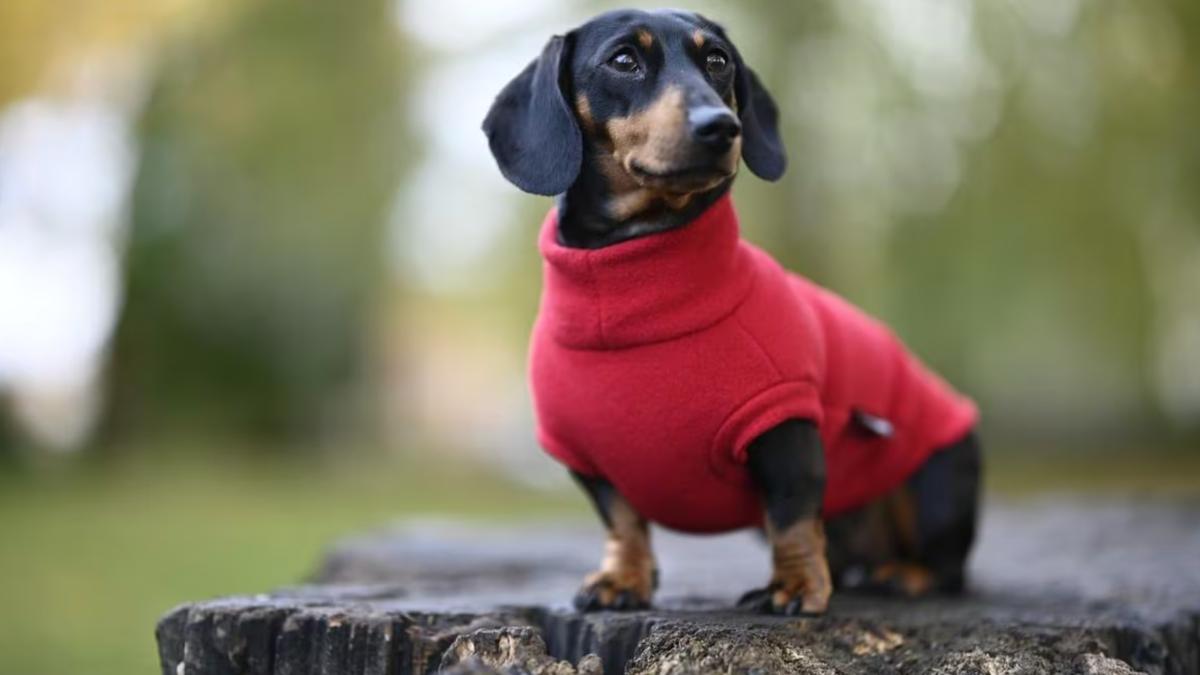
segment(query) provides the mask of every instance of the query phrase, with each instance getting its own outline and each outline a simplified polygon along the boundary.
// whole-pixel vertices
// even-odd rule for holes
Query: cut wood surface
[[[1200,502],[1055,500],[1013,505],[989,503],[972,564],[971,591],[964,597],[915,601],[836,594],[827,615],[817,619],[767,617],[730,609],[739,594],[766,581],[768,551],[755,532],[701,538],[654,531],[663,579],[655,610],[579,615],[568,604],[580,579],[599,559],[602,541],[598,524],[486,526],[424,521],[336,542],[308,584],[261,595],[198,602],[175,608],[158,623],[157,635],[163,675],[255,674],[396,675],[411,673],[666,674],[803,672],[820,673],[1128,673],[1200,674]]]

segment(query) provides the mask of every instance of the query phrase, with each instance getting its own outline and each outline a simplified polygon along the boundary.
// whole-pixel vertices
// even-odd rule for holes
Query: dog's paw
[[[656,583],[656,571],[645,574],[631,573],[627,574],[605,571],[599,571],[588,576],[574,598],[574,605],[577,610],[582,612],[606,610],[626,611],[648,609],[651,605],[651,599]]]
[[[913,599],[929,595],[940,588],[938,580],[927,568],[916,564],[897,562],[883,563],[868,572],[860,571],[849,580],[843,580],[843,584],[848,590],[871,595],[892,596]],[[961,592],[961,577],[957,587]]]
[[[827,591],[817,590],[804,594],[802,585],[789,585],[779,581],[774,581],[765,587],[752,590],[744,594],[737,602],[738,608],[769,614],[788,616],[811,617],[823,615],[827,609],[829,596]]]

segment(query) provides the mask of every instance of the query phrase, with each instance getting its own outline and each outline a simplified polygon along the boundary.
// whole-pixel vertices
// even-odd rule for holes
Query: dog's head
[[[628,11],[604,13],[565,35],[552,37],[541,54],[501,91],[482,125],[503,175],[524,191],[549,196],[565,192],[578,180],[587,162],[606,183],[613,217],[634,213],[650,200],[686,205],[689,196],[716,188],[733,178],[741,158],[758,177],[776,181],[785,172],[785,155],[777,127],[777,110],[773,101],[720,26],[696,14],[679,11]]]

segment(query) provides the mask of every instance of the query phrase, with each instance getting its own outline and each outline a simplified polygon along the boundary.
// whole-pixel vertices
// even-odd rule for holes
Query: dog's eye
[[[707,55],[706,62],[706,68],[710,74],[718,74],[723,72],[727,69],[729,62],[728,56],[723,52],[719,50],[714,50]]]
[[[628,73],[636,72],[639,67],[638,59],[631,48],[622,48],[613,55],[607,62],[609,66],[621,72]]]

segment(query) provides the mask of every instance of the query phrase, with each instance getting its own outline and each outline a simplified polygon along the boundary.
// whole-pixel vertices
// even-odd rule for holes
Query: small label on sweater
[[[879,437],[886,438],[890,438],[894,432],[893,424],[888,420],[860,410],[854,410],[854,420],[862,428]]]

